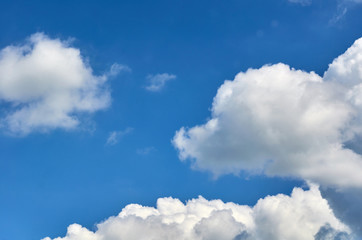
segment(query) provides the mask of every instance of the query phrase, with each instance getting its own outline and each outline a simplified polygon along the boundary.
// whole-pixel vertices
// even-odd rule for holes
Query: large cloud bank
[[[182,160],[191,159],[195,168],[210,170],[216,175],[246,171],[250,173],[264,173],[270,176],[290,176],[314,181],[327,186],[348,187],[362,187],[362,156],[352,150],[345,147],[345,143],[352,141],[356,136],[361,135],[362,125],[362,38],[354,43],[346,52],[334,60],[322,77],[313,72],[307,72],[293,69],[284,64],[267,65],[257,69],[250,69],[237,75],[233,81],[227,81],[219,88],[212,105],[212,116],[205,124],[189,128],[181,128],[176,134],[173,140],[173,144],[179,151],[179,155]]]
[[[8,46],[0,51],[0,101],[10,109],[4,112],[0,123],[2,128],[13,134],[20,135],[25,135],[33,131],[45,131],[57,128],[72,129],[80,124],[79,113],[90,113],[107,107],[110,103],[110,94],[104,85],[108,76],[118,74],[116,73],[124,67],[120,65],[113,65],[110,72],[101,76],[94,76],[91,68],[83,58],[78,49],[71,47],[69,41],[62,41],[58,39],[51,39],[40,32],[31,36],[25,44],[20,46]]]
[[[69,225],[66,237],[53,238],[56,240],[150,240],[154,239],[185,240],[244,240],[248,239],[259,240],[276,240],[291,239],[295,240],[324,239],[350,239],[349,228],[339,221],[334,215],[326,200],[322,198],[317,186],[312,185],[308,191],[300,188],[295,188],[290,196],[281,194],[260,199],[254,207],[229,203],[225,203],[220,200],[209,201],[201,197],[191,200],[184,204],[179,200],[171,198],[160,198],[157,202],[157,208],[141,206],[137,204],[127,205],[118,216],[112,217],[97,225],[97,230],[93,232],[76,224]],[[52,240],[48,236],[45,240]]]

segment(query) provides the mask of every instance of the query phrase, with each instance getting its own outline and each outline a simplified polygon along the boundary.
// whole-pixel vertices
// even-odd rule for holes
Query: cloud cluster
[[[91,68],[81,55],[79,50],[70,46],[70,42],[57,39],[52,39],[41,33],[36,33],[30,37],[24,45],[6,47],[0,51],[0,100],[2,104],[7,106],[7,110],[3,112],[0,127],[12,134],[25,135],[35,131],[46,131],[57,128],[68,129],[74,128],[80,124],[79,116],[83,113],[91,113],[107,107],[110,103],[110,94],[105,85],[107,78],[115,75],[122,70],[127,70],[127,67],[117,64],[113,65],[109,73],[99,76],[94,75]]]
[[[192,240],[244,240],[248,239],[259,240],[269,239],[274,240],[286,239],[303,240],[322,239],[331,239],[322,236],[337,235],[349,236],[349,228],[342,223],[335,217],[326,200],[322,198],[317,186],[312,185],[308,191],[300,188],[295,188],[290,196],[281,194],[260,199],[254,207],[232,203],[225,203],[220,200],[209,201],[201,197],[191,200],[184,204],[179,200],[171,198],[160,198],[157,202],[157,208],[141,206],[137,204],[131,204],[125,207],[118,216],[112,217],[97,225],[97,230],[93,232],[86,229],[77,224],[70,225],[65,237],[54,238],[54,240],[147,240],[153,239]],[[48,236],[45,240],[52,240]]]
[[[173,144],[179,151],[179,155],[182,160],[192,159],[195,168],[210,170],[216,175],[246,171],[257,174],[264,173],[270,176],[290,176],[314,181],[324,185],[344,187],[362,187],[362,156],[352,150],[345,147],[345,143],[351,141],[357,136],[361,134],[362,128],[362,38],[354,43],[346,52],[334,60],[322,78],[314,72],[306,72],[294,69],[284,64],[266,65],[259,69],[250,69],[237,75],[233,81],[227,81],[219,88],[212,105],[212,117],[205,124],[189,128],[181,128],[174,137]]]
[[[151,75],[149,75],[145,78],[148,80],[149,84],[149,85],[145,87],[147,91],[157,92],[163,89],[166,83],[171,80],[174,79],[176,79],[176,75],[165,73],[161,74]]]

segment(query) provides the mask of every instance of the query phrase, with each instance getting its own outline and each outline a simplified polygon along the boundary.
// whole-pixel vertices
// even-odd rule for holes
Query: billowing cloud
[[[163,89],[166,83],[171,80],[174,79],[176,79],[176,75],[165,73],[161,74],[151,75],[148,75],[146,78],[150,84],[145,87],[147,91],[157,92]]]
[[[205,124],[189,128],[181,128],[176,134],[173,140],[173,144],[179,151],[179,155],[182,160],[191,159],[195,168],[210,170],[216,175],[245,171],[258,174],[264,173],[269,176],[290,176],[314,181],[324,185],[344,187],[362,187],[362,156],[354,151],[345,147],[345,143],[353,141],[355,137],[361,135],[362,127],[362,38],[354,43],[346,52],[334,60],[322,78],[314,72],[306,72],[294,69],[284,64],[267,65],[257,69],[250,69],[237,75],[233,81],[226,81],[219,89],[213,101],[211,112],[212,116]]]
[[[112,217],[97,225],[97,229],[94,233],[77,224],[70,225],[65,237],[54,238],[54,240],[136,240],[148,239],[197,240],[240,240],[244,239],[263,240],[267,239],[274,240],[286,239],[303,240],[312,240],[316,236],[320,238],[328,233],[335,234],[342,233],[348,236],[350,229],[335,217],[326,200],[322,198],[317,186],[312,185],[308,191],[300,188],[295,188],[290,196],[280,194],[260,199],[254,207],[232,203],[225,203],[220,200],[209,201],[201,197],[191,200],[184,204],[179,200],[171,198],[160,198],[157,202],[157,208],[141,206],[137,204],[132,204],[125,207],[118,216]],[[52,240],[48,236],[45,240]]]
[[[36,33],[30,37],[24,45],[6,47],[0,51],[0,100],[3,106],[3,115],[0,124],[3,130],[16,135],[25,135],[35,131],[46,131],[58,128],[67,129],[72,129],[80,125],[80,113],[91,113],[109,106],[110,102],[110,94],[105,85],[107,78],[116,75],[119,71],[129,69],[122,65],[114,64],[108,73],[98,76],[93,74],[92,69],[81,55],[79,49],[70,46],[70,42],[57,39],[52,39],[41,33]]]

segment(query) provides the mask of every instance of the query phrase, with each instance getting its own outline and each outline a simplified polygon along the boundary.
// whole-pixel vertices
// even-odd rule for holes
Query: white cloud
[[[189,128],[182,128],[176,133],[173,142],[179,153],[181,160],[192,159],[195,168],[211,170],[215,175],[230,173],[237,173],[242,170],[257,174],[264,173],[270,176],[291,176],[314,181],[324,185],[344,187],[362,187],[362,156],[344,146],[346,142],[352,141],[356,135],[361,135],[362,129],[362,38],[354,43],[344,54],[335,59],[326,72],[323,78],[313,72],[308,73],[300,70],[296,70],[284,64],[266,65],[259,69],[250,69],[237,75],[233,81],[225,81],[218,91],[213,101],[211,119],[205,124]]]
[[[156,151],[156,148],[152,146],[150,147],[148,147],[137,149],[136,153],[140,155],[147,155],[151,153],[152,152]]]
[[[127,72],[131,72],[131,68],[128,67],[128,66],[116,63],[113,63],[108,73],[107,72],[107,76],[115,76],[119,74],[119,73],[124,71]]]
[[[117,144],[120,139],[121,138],[125,135],[126,135],[132,132],[133,130],[133,128],[129,128],[129,127],[122,131],[114,131],[110,132],[106,142],[107,145],[113,145]]]
[[[191,200],[184,204],[179,200],[171,198],[160,198],[157,202],[157,208],[141,206],[137,204],[131,204],[125,207],[118,216],[112,217],[97,225],[97,230],[93,232],[86,229],[77,224],[73,224],[68,227],[68,231],[65,237],[54,238],[54,240],[120,240],[124,239],[131,240],[167,239],[178,240],[221,240],[244,239],[263,240],[267,239],[274,240],[286,239],[301,240],[313,240],[323,227],[327,226],[337,232],[349,233],[349,228],[337,219],[334,215],[326,200],[322,198],[317,186],[312,185],[309,191],[299,188],[295,188],[290,196],[280,194],[260,199],[254,207],[232,203],[225,203],[220,200],[209,201],[201,197]],[[49,237],[43,240],[52,240]]]
[[[288,0],[289,2],[299,4],[303,6],[306,6],[311,4],[312,2],[312,0]]]
[[[149,85],[145,87],[147,91],[157,92],[163,89],[165,85],[169,80],[176,79],[176,75],[165,73],[161,74],[151,75],[149,75],[145,78],[149,81]]]
[[[73,129],[80,124],[79,113],[91,113],[109,106],[110,102],[110,94],[105,85],[107,78],[127,67],[120,65],[113,65],[109,73],[101,76],[94,75],[91,68],[81,55],[79,50],[70,46],[69,41],[62,41],[58,39],[52,39],[41,33],[36,33],[30,37],[24,45],[18,46],[9,46],[1,50],[0,55],[0,101],[9,107],[2,110],[4,114],[0,124],[4,130],[17,135],[25,135],[35,131],[46,131],[58,128],[67,129]]]

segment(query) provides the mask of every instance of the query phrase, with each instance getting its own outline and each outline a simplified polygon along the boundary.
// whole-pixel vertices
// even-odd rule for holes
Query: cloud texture
[[[195,168],[210,170],[216,175],[246,171],[253,173],[264,173],[270,176],[291,176],[314,181],[324,185],[343,187],[362,187],[362,156],[352,150],[345,147],[345,143],[351,141],[357,136],[361,134],[362,126],[362,38],[354,43],[346,52],[334,60],[322,78],[314,72],[306,72],[294,69],[284,64],[266,65],[259,69],[250,69],[237,75],[233,81],[226,81],[219,89],[213,101],[211,112],[213,116],[204,124],[189,128],[181,128],[176,134],[173,140],[173,144],[179,151],[179,155],[182,160],[192,159]]]
[[[0,55],[0,101],[10,107],[10,111],[4,112],[0,123],[2,128],[13,134],[20,135],[25,135],[33,131],[46,131],[57,128],[72,129],[80,124],[79,113],[91,113],[107,107],[110,103],[110,94],[104,85],[108,77],[116,74],[125,67],[117,64],[113,65],[109,73],[99,76],[94,75],[91,68],[81,55],[79,50],[70,46],[69,41],[62,41],[58,39],[51,39],[40,32],[31,36],[23,46],[9,46],[1,50]]]
[[[342,223],[335,217],[326,200],[322,198],[317,186],[311,185],[310,191],[299,188],[295,188],[290,196],[281,194],[260,199],[254,207],[229,203],[225,203],[220,200],[209,201],[201,197],[191,200],[184,204],[179,200],[171,198],[160,198],[157,202],[157,208],[141,206],[137,204],[131,204],[125,207],[118,216],[112,217],[97,225],[97,230],[93,232],[86,229],[77,224],[70,225],[65,237],[54,238],[53,240],[148,240],[156,239],[183,240],[244,240],[248,239],[259,240],[269,239],[274,240],[289,239],[300,240],[319,239],[333,239],[321,237],[332,235],[343,235],[348,237],[349,228]],[[52,240],[49,237],[43,240]]]

